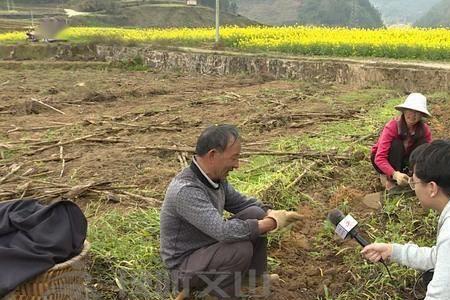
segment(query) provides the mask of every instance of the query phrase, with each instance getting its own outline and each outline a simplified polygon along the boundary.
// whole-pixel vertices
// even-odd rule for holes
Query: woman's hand
[[[405,174],[398,171],[395,171],[392,176],[392,178],[396,181],[399,186],[404,186],[408,185],[409,180],[409,176]]]

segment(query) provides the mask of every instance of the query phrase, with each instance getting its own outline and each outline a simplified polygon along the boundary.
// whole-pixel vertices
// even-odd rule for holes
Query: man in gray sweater
[[[422,206],[427,209],[433,209],[440,214],[437,231],[437,242],[435,246],[431,247],[420,247],[414,244],[407,244],[403,245],[397,244],[376,243],[366,246],[362,251],[363,255],[372,262],[378,262],[381,258],[423,271],[434,270],[433,278],[428,285],[425,300],[450,300],[450,204],[449,200],[450,194],[450,141],[436,140],[430,144],[416,150],[420,151],[415,159],[414,173],[410,180],[410,185],[419,199]]]
[[[258,276],[264,275],[267,268],[267,240],[265,233],[283,228],[300,219],[298,213],[281,210],[271,210],[258,200],[244,196],[237,191],[226,180],[228,173],[239,167],[241,143],[237,129],[231,125],[214,125],[203,131],[197,141],[196,153],[190,166],[177,175],[169,184],[161,211],[161,256],[173,279],[189,294],[189,290],[203,288],[203,294],[211,294],[221,298],[234,298],[239,296],[240,278],[247,275],[249,271]],[[224,219],[223,215],[226,210],[233,215],[230,219]]]

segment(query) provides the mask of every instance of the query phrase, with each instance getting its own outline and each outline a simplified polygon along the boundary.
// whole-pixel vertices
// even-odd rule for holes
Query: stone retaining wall
[[[295,57],[280,57],[263,55],[226,52],[217,52],[198,49],[188,49],[184,48],[157,50],[149,47],[127,47],[121,46],[87,45],[25,44],[14,46],[0,46],[0,59],[9,60],[41,59],[64,60],[94,60],[112,62],[140,60],[152,69],[217,75],[240,74],[252,74],[282,79],[310,80],[342,83],[362,88],[375,85],[402,89],[407,92],[418,91],[424,92],[442,90],[447,91],[450,87],[450,64],[418,63],[408,63],[396,61],[336,59]]]

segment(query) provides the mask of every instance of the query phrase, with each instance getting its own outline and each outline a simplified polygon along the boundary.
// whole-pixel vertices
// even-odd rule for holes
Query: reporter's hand
[[[301,215],[295,212],[283,210],[268,210],[267,215],[267,217],[274,219],[277,225],[276,226],[275,230],[273,230],[274,232],[283,228],[293,223],[302,219]]]
[[[398,171],[395,171],[392,176],[392,178],[396,181],[399,186],[404,186],[408,185],[409,180],[409,176],[405,174]]]
[[[362,251],[361,252],[365,258],[372,262],[379,262],[382,257],[384,261],[389,260],[392,255],[393,248],[392,244],[382,243],[374,243],[364,247]]]

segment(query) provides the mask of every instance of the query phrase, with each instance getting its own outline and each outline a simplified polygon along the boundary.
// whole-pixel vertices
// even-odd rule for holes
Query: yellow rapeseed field
[[[24,40],[26,36],[25,35],[23,32],[6,32],[8,33],[4,33],[0,34],[0,43],[9,42],[13,42],[17,41]]]
[[[443,60],[450,59],[450,30],[444,29],[397,28],[383,29],[360,29],[313,27],[304,26],[262,27],[225,27],[221,29],[221,38],[224,45],[231,48],[254,52],[279,52],[292,54],[342,56],[359,56]],[[75,42],[88,42],[121,43],[130,45],[152,43],[171,45],[200,46],[214,41],[215,30],[210,28],[136,29],[110,28],[92,28],[75,27],[66,29],[59,37]],[[0,34],[0,42],[13,42],[24,38],[24,33],[15,33]]]

